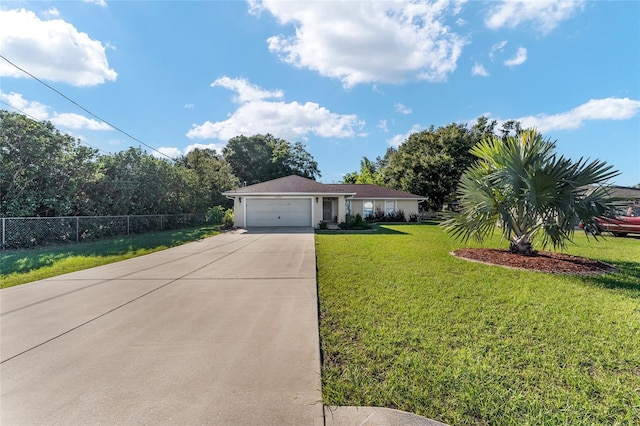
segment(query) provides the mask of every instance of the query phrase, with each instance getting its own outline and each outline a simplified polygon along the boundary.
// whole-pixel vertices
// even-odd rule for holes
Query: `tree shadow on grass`
[[[622,261],[610,261],[609,263],[617,268],[617,272],[605,274],[586,276],[582,277],[583,282],[594,285],[598,287],[612,289],[623,290],[632,297],[640,298],[640,262]]]
[[[390,235],[407,235],[410,233],[388,228],[386,225],[373,225],[371,229],[355,230],[357,229],[349,230],[316,230],[316,234],[323,235]]]
[[[0,252],[0,274],[7,275],[15,272],[22,273],[53,265],[57,261],[74,256],[84,256],[88,257],[99,256],[116,256],[141,250],[149,250],[159,247],[171,247],[198,240],[203,238],[214,231],[216,227],[208,226],[202,226],[195,228],[190,228],[153,232],[142,234],[133,234],[129,236],[119,236],[93,241],[55,245],[30,249],[14,250],[8,250]]]

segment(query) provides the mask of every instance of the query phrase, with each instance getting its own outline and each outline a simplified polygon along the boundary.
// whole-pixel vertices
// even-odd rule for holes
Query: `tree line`
[[[208,149],[195,149],[173,161],[157,158],[138,147],[111,154],[99,154],[99,150],[82,145],[79,140],[58,130],[49,122],[35,121],[21,114],[0,110],[0,215],[4,217],[53,216],[123,215],[204,213],[214,206],[230,207],[230,202],[221,193],[235,188],[293,174],[313,179],[320,177],[319,166],[301,142],[292,143],[269,135],[237,136],[229,140],[221,153]],[[376,184],[425,196],[427,207],[437,211],[457,199],[456,191],[463,172],[477,160],[471,153],[473,147],[486,138],[496,136],[504,139],[523,130],[517,121],[506,121],[498,128],[497,121],[482,117],[473,125],[455,123],[414,133],[397,148],[391,148],[373,161],[363,156],[360,171],[345,174],[342,182]]]
[[[474,125],[454,123],[436,128],[432,125],[429,129],[411,134],[398,148],[388,148],[383,157],[379,156],[373,161],[364,156],[361,162],[360,170],[346,174],[343,179],[343,183],[375,184],[405,191],[426,197],[426,206],[436,212],[457,199],[456,190],[463,172],[477,160],[471,153],[472,148],[484,139],[497,136],[504,140],[510,135],[522,133],[521,123],[514,121],[506,121],[499,128],[496,120],[480,117]]]
[[[230,202],[221,193],[241,186],[292,174],[296,174],[314,179],[320,176],[317,163],[300,142],[292,143],[269,135],[239,136],[230,139],[221,154],[209,149],[195,149],[173,161],[157,158],[137,147],[111,154],[99,154],[99,150],[82,145],[79,140],[56,129],[50,122],[33,120],[21,114],[0,110],[0,217],[31,217],[203,213],[213,206],[229,206]]]

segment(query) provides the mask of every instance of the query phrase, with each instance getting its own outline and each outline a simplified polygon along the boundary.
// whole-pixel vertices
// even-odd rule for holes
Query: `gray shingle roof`
[[[238,194],[266,194],[283,193],[306,194],[324,194],[329,193],[346,194],[350,194],[348,191],[337,188],[333,188],[325,184],[306,178],[295,175],[288,176],[244,187],[238,188],[232,191],[228,191],[222,194],[232,196]]]
[[[288,176],[243,187],[230,191],[224,192],[223,195],[232,196],[236,195],[283,194],[334,194],[353,195],[353,198],[364,199],[424,199],[424,197],[406,192],[374,185],[364,184],[325,184],[306,178],[295,175]]]
[[[370,184],[326,184],[329,186],[345,189],[346,191],[355,193],[353,198],[362,199],[416,199],[423,200],[425,197],[394,189]]]

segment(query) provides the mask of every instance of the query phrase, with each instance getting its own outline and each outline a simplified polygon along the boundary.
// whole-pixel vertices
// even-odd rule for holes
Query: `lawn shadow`
[[[625,290],[636,297],[640,298],[640,262],[622,261],[608,261],[608,263],[616,267],[618,271],[613,273],[585,276],[581,277],[583,282],[603,288]]]
[[[396,230],[388,228],[387,225],[372,225],[372,228],[368,229],[360,230],[352,229],[354,230],[316,230],[316,234],[323,235],[409,235],[409,233]],[[398,225],[397,223],[392,225]]]

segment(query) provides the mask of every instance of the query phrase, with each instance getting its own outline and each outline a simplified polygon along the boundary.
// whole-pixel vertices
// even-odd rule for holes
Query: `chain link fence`
[[[177,229],[202,225],[206,223],[205,214],[183,214],[181,215],[139,215],[117,216],[88,216],[66,217],[23,217],[1,218],[2,244],[2,249],[21,249],[53,244],[88,241],[112,236],[136,234],[160,230]]]

